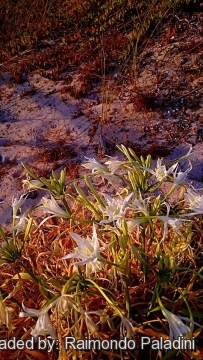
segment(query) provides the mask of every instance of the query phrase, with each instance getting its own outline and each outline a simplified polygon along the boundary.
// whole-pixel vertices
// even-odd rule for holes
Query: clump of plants
[[[143,359],[143,355],[149,359],[201,359],[203,352],[201,343],[202,317],[202,231],[203,197],[194,189],[185,184],[187,176],[192,167],[191,161],[196,156],[191,150],[184,156],[166,165],[159,158],[154,168],[150,155],[138,157],[133,150],[122,145],[118,147],[124,156],[123,160],[109,158],[103,165],[95,159],[88,159],[82,166],[86,168],[87,174],[80,179],[68,180],[64,168],[58,177],[53,170],[51,178],[37,177],[26,164],[22,164],[27,172],[27,179],[23,182],[28,191],[18,199],[13,197],[12,205],[13,217],[10,232],[0,227],[1,246],[0,251],[1,277],[0,296],[0,337],[7,340],[15,337],[24,341],[32,339],[35,345],[31,350],[27,348],[11,350],[0,349],[1,358],[24,359]],[[45,193],[38,207],[46,216],[39,218],[31,216],[35,208],[22,213],[21,208],[30,193],[39,189]],[[196,345],[195,350],[186,347],[185,350],[170,348],[170,344],[180,338],[184,340],[193,340]],[[162,339],[168,342],[168,347],[163,349],[150,345],[142,349],[143,337],[147,337],[152,341]],[[104,343],[113,342],[114,347],[83,349],[86,340],[96,340]],[[115,343],[123,339],[134,341],[135,347],[116,348]],[[170,202],[170,196],[178,187],[181,197],[173,206]],[[66,346],[67,339],[84,342],[77,349],[74,345]],[[178,168],[183,160],[188,162],[188,168],[183,172]],[[162,193],[161,188],[164,182],[168,183],[168,193]],[[43,351],[37,344],[39,338],[44,341],[45,346]]]

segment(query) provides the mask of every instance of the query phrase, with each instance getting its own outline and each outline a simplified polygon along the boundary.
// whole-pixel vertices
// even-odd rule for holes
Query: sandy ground
[[[163,29],[161,34],[140,56],[136,72],[136,84],[132,82],[131,74],[126,75],[126,80],[119,86],[117,80],[117,69],[107,78],[104,89],[101,83],[93,84],[87,90],[80,74],[80,69],[62,73],[58,79],[52,79],[38,70],[28,74],[21,74],[21,82],[17,84],[7,72],[2,72],[0,79],[0,224],[7,227],[11,220],[11,204],[13,196],[17,197],[23,192],[22,181],[27,177],[20,162],[26,163],[40,176],[49,176],[52,169],[56,170],[67,167],[68,177],[77,176],[81,171],[78,165],[84,161],[84,156],[98,158],[102,163],[106,156],[121,156],[115,145],[122,143],[133,148],[137,154],[152,154],[154,158],[164,156],[166,161],[185,155],[191,146],[196,152],[196,157],[193,161],[193,168],[188,177],[188,183],[192,183],[196,188],[203,188],[203,69],[202,62],[203,50],[201,45],[203,40],[201,23],[203,14],[198,14],[195,19],[191,18],[185,22],[181,19],[177,20],[176,32],[167,33],[173,30],[169,27]],[[32,206],[39,202],[41,194],[35,199],[28,199],[26,207]],[[187,164],[183,164],[181,169],[186,169]]]
[[[1,158],[0,173],[0,223],[5,226],[9,226],[11,218],[11,208],[12,196],[18,197],[23,191],[22,180],[26,178],[21,162],[25,163],[40,175],[45,176],[49,174],[52,168],[57,169],[64,167],[73,172],[79,163],[84,162],[84,156],[98,158],[102,163],[106,155],[119,156],[119,152],[115,148],[116,144],[129,142],[129,144],[141,147],[147,152],[153,142],[146,136],[145,127],[159,122],[158,116],[152,112],[147,114],[135,113],[133,104],[129,102],[129,96],[122,100],[114,99],[108,109],[108,114],[116,114],[109,119],[107,123],[102,125],[101,118],[102,107],[99,88],[89,93],[87,98],[76,100],[64,91],[64,80],[54,81],[44,78],[38,74],[33,75],[21,85],[11,84],[8,74],[4,74],[1,80],[1,90],[4,95],[1,103],[0,134],[0,154]],[[187,180],[199,188],[203,187],[203,148],[202,143],[193,144],[194,150],[198,151],[197,156],[193,163],[193,168]],[[192,144],[189,139],[176,146],[165,159],[173,159],[186,153]],[[163,132],[154,135],[159,150],[167,148],[168,144],[167,136],[163,136]],[[37,198],[27,200],[26,207],[32,206],[38,202],[42,193]],[[123,108],[126,112],[125,119],[123,115]],[[183,164],[183,169],[187,166]]]

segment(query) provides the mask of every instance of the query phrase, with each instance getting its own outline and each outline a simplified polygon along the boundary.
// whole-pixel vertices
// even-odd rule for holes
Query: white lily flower
[[[103,165],[95,159],[93,158],[84,157],[89,160],[88,161],[88,162],[81,165],[84,167],[92,171],[92,173],[97,174],[102,174],[106,172],[108,172],[108,171],[107,167]]]
[[[174,180],[174,184],[179,185],[179,184],[183,184],[187,177],[189,172],[192,170],[192,166],[191,166],[184,172],[177,172],[178,166],[176,169],[173,173]]]
[[[37,180],[26,180],[28,179],[22,181],[23,183],[23,185],[27,185],[29,189],[29,190],[34,189],[41,189],[44,185],[41,181]]]
[[[19,219],[18,223],[13,227],[14,232],[16,229],[18,233],[19,230],[20,231],[24,231],[26,229],[27,225],[27,224],[29,220],[26,216],[22,215],[20,216],[15,216],[15,219]]]
[[[23,203],[25,202],[26,198],[25,194],[22,194],[18,200],[18,198],[14,198],[13,196],[12,200],[13,216],[14,217],[16,217],[19,209],[20,209]]]
[[[150,198],[143,199],[140,194],[140,198],[139,199],[135,199],[133,202],[131,206],[136,212],[140,212],[144,214],[145,217],[149,216],[148,205],[150,201]]]
[[[143,167],[146,170],[152,174],[157,178],[157,180],[161,182],[161,181],[165,180],[168,175],[172,173],[176,168],[178,164],[178,162],[176,163],[167,170],[165,165],[162,165],[162,161],[163,159],[158,158],[157,162],[157,166],[156,166],[155,170],[153,170],[149,168]]]
[[[111,160],[106,161],[105,163],[111,172],[112,173],[116,172],[118,168],[126,163],[126,161],[120,161],[116,159],[118,158],[113,158],[112,156]]]
[[[90,161],[82,165],[84,167],[92,171],[93,174],[95,174],[99,175],[113,185],[118,186],[119,184],[120,179],[111,172],[110,171],[107,167],[103,165],[93,158],[92,159],[90,158],[84,157]]]
[[[139,238],[139,233],[140,225],[146,222],[146,220],[142,218],[138,218],[134,219],[128,218],[130,219],[126,219],[127,228],[129,233],[131,233],[136,227],[137,229],[137,238]]]
[[[189,204],[190,209],[194,211],[193,213],[189,214],[183,214],[186,216],[192,216],[198,214],[203,214],[203,195],[198,194],[196,191],[188,189],[187,192],[186,194],[185,192],[185,198]]]
[[[181,318],[178,316],[177,316],[164,308],[162,311],[163,314],[167,320],[169,324],[170,332],[170,340],[177,339],[182,336],[188,339],[192,337],[192,333],[190,328],[182,322]],[[192,321],[188,318],[183,318],[188,322],[194,322]]]
[[[93,235],[91,239],[88,235],[86,239],[82,237],[75,233],[70,233],[70,234],[77,244],[78,246],[75,250],[77,251],[76,252],[66,255],[61,259],[81,258],[80,259],[82,260],[72,263],[72,265],[86,265],[86,274],[88,278],[90,274],[90,273],[94,272],[95,273],[103,268],[103,266],[104,266],[102,262],[97,260],[101,257],[100,253],[100,249],[99,242],[97,236],[95,224],[93,224]],[[102,248],[101,249],[102,252],[106,247]]]
[[[52,338],[56,338],[55,330],[51,322],[48,314],[48,310],[55,305],[56,301],[55,299],[55,301],[51,303],[48,307],[40,310],[26,308],[23,303],[22,306],[24,312],[20,312],[19,316],[22,317],[38,317],[35,327],[31,332],[31,335],[36,339],[38,335],[43,335],[45,336],[49,334]]]
[[[163,237],[161,241],[164,240],[168,233],[168,225],[170,225],[176,233],[180,235],[182,237],[184,237],[180,230],[179,229],[182,221],[188,221],[184,219],[173,218],[169,217],[170,209],[170,205],[166,202],[162,203],[165,204],[167,209],[167,215],[156,216],[156,218],[164,222],[164,228]]]
[[[100,221],[100,224],[110,223],[111,222],[116,221],[116,226],[121,229],[121,228],[122,219],[125,219],[125,213],[128,208],[127,205],[131,197],[132,197],[133,193],[130,193],[127,197],[123,199],[122,197],[118,198],[119,197],[113,198],[106,194],[104,196],[107,203],[106,208],[102,207],[104,206],[99,205],[100,210],[102,211],[103,215],[109,217],[107,218],[109,219]]]
[[[91,333],[89,334],[95,335],[97,334],[99,329],[98,328],[98,327],[94,322],[91,317],[90,314],[94,315],[98,315],[99,317],[104,313],[101,311],[82,311],[82,317],[86,318],[85,319],[86,326],[88,330]]]
[[[41,206],[41,209],[45,212],[52,214],[55,216],[63,218],[67,218],[69,217],[67,213],[63,210],[61,208],[58,204],[56,200],[55,200],[52,195],[50,200],[44,197],[42,198],[42,202],[43,206]]]
[[[174,184],[178,185],[179,184],[183,184],[186,179],[188,174],[191,170],[191,168],[188,169],[184,172],[180,172],[176,173],[178,174],[174,173]]]
[[[69,323],[69,315],[72,311],[74,309],[78,312],[80,311],[79,307],[74,299],[74,296],[68,294],[64,294],[62,293],[60,297],[57,299],[56,306],[57,315],[60,319],[61,318],[64,316],[66,317],[66,320],[69,325],[67,326],[71,327],[71,325]]]

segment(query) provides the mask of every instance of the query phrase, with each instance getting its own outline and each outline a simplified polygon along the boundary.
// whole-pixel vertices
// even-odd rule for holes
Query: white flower
[[[163,314],[167,320],[169,324],[170,332],[170,340],[177,339],[182,336],[185,338],[191,338],[192,336],[192,334],[191,329],[182,322],[179,316],[177,316],[172,313],[164,308],[162,311]],[[185,320],[189,322],[194,322],[189,319],[190,318],[185,318]]]
[[[57,299],[56,306],[57,316],[61,318],[64,316],[66,317],[66,320],[69,325],[69,315],[72,311],[74,308],[78,313],[79,311],[79,305],[78,307],[76,301],[74,301],[74,296],[67,294],[63,294],[63,289],[62,292],[61,296]]]
[[[149,216],[148,205],[150,202],[150,198],[143,199],[140,194],[140,198],[133,201],[132,206],[133,210],[134,208],[136,212],[140,212],[144,214],[145,217]]]
[[[103,165],[93,158],[84,157],[89,160],[88,161],[88,162],[81,165],[87,169],[92,170],[92,173],[101,174],[105,173],[103,172],[108,172],[108,171],[107,167]]]
[[[129,233],[131,233],[137,226],[137,237],[139,237],[139,229],[141,224],[146,222],[146,219],[140,218],[132,219],[134,218],[128,218],[130,219],[126,219],[127,228]]]
[[[17,215],[18,210],[19,210],[24,202],[25,202],[26,198],[25,194],[22,194],[18,200],[18,198],[14,198],[13,196],[12,200],[13,216],[14,217],[18,216]]]
[[[19,230],[20,231],[24,231],[26,229],[27,225],[27,224],[29,220],[26,216],[22,215],[20,216],[15,216],[15,219],[19,219],[18,223],[13,227],[14,232],[16,229],[18,233]]]
[[[105,162],[105,166],[106,164],[107,166],[111,172],[112,173],[116,172],[117,169],[121,166],[127,162],[123,161],[120,161],[115,158],[112,157],[111,159],[113,160],[109,160]]]
[[[37,180],[23,180],[23,185],[27,185],[29,189],[41,189],[44,185],[41,181]]]
[[[183,184],[185,180],[187,177],[188,173],[192,170],[192,166],[191,166],[184,172],[177,172],[178,167],[177,169],[176,167],[176,169],[173,173],[174,180],[174,184],[178,185],[179,184]]]
[[[179,184],[183,184],[185,179],[186,179],[188,174],[191,170],[191,168],[188,169],[184,172],[180,172],[176,173],[178,174],[174,173],[174,184],[178,185]]]
[[[91,239],[88,235],[86,239],[82,237],[75,233],[70,233],[70,234],[77,244],[78,246],[75,250],[77,251],[76,252],[66,255],[61,259],[81,258],[80,259],[82,260],[72,263],[72,265],[86,265],[86,274],[88,278],[90,274],[90,273],[94,272],[95,273],[100,270],[101,270],[103,266],[102,262],[97,260],[101,257],[100,253],[100,249],[99,242],[97,236],[95,224],[93,224],[93,235]],[[101,248],[101,251],[105,249]]]
[[[55,301],[45,308],[40,310],[30,309],[26,308],[22,303],[22,307],[24,311],[25,312],[20,312],[19,316],[22,317],[38,317],[35,327],[31,332],[31,335],[36,339],[38,335],[43,335],[45,336],[49,334],[52,338],[56,338],[55,330],[51,322],[48,314],[48,310],[57,302]]]
[[[84,167],[92,171],[93,174],[99,175],[113,185],[118,186],[120,181],[120,179],[111,172],[110,171],[107,167],[103,165],[93,158],[92,159],[90,158],[84,157],[89,160],[88,162],[82,165]]]
[[[189,204],[190,209],[194,211],[194,213],[188,214],[184,214],[186,217],[186,215],[190,215],[192,216],[196,214],[203,214],[203,195],[199,195],[196,191],[188,189],[186,195],[185,193],[185,198]]]
[[[157,166],[156,166],[155,170],[151,170],[150,168],[142,167],[146,170],[152,174],[157,178],[157,180],[161,182],[162,181],[170,174],[174,171],[178,164],[179,163],[176,163],[167,170],[165,165],[162,165],[162,161],[163,159],[158,158],[157,162]]]
[[[167,209],[167,215],[156,216],[156,218],[164,222],[164,231],[162,240],[164,240],[168,233],[168,225],[170,225],[177,234],[178,234],[182,237],[184,237],[180,230],[179,229],[182,221],[188,221],[184,219],[173,218],[169,217],[170,209],[170,205],[166,202],[162,203],[165,204]]]
[[[118,198],[119,197],[113,198],[106,194],[104,196],[107,203],[106,208],[102,207],[104,206],[99,205],[100,210],[102,211],[103,215],[109,217],[107,218],[109,219],[100,221],[100,224],[109,223],[115,221],[116,221],[116,227],[121,228],[122,219],[125,219],[125,213],[127,209],[127,205],[129,201],[133,194],[134,193],[130,193],[127,197],[123,199],[122,197]]]
[[[84,316],[86,325],[87,328],[89,333],[93,335],[95,335],[97,334],[99,329],[98,328],[98,327],[94,322],[91,317],[90,314],[99,316],[99,318],[102,314],[102,311],[82,311],[81,313],[83,318]]]
[[[41,206],[41,209],[45,212],[53,214],[55,216],[57,216],[63,218],[67,218],[69,217],[67,213],[63,210],[62,210],[55,199],[51,195],[51,199],[44,198],[43,196],[42,201],[43,206]]]

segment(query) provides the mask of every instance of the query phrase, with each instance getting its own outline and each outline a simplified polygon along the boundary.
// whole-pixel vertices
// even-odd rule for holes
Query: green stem
[[[70,208],[64,196],[63,195],[62,200],[63,204],[69,216],[71,216],[71,213]]]
[[[129,318],[130,318],[130,299],[128,285],[128,278],[125,274],[123,277],[122,275],[122,278],[125,294],[126,309],[127,313],[126,317]]]
[[[102,295],[106,300],[108,303],[115,311],[122,319],[123,317],[122,310],[117,307],[115,303],[111,300],[109,298],[105,293],[100,287],[100,286],[96,284],[93,280],[88,278],[89,279],[85,279],[89,282],[96,288],[97,288]]]
[[[148,314],[149,314],[151,310],[154,305],[155,301],[157,300],[159,304],[161,309],[163,309],[164,308],[162,302],[161,302],[159,293],[161,292],[160,285],[159,281],[158,281],[155,286],[154,292],[152,297],[150,307],[149,305],[149,310]]]
[[[19,265],[23,267],[24,269],[30,276],[37,284],[41,283],[41,281],[39,277],[37,276],[30,270],[21,262],[19,262]]]

